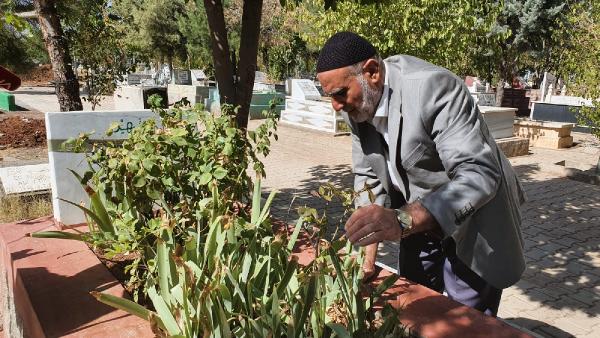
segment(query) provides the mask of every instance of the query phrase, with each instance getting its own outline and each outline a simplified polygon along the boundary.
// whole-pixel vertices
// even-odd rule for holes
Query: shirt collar
[[[380,100],[374,115],[374,118],[387,118],[388,116],[389,89],[388,76],[387,68],[385,72],[384,81],[383,92]]]

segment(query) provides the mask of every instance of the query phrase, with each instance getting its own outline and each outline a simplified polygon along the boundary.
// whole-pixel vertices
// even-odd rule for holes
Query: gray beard
[[[362,75],[358,75],[357,79],[361,87],[362,92],[363,96],[363,101],[359,108],[358,106],[350,117],[357,123],[364,122],[373,118],[375,112],[379,94],[377,90],[369,86],[366,80]]]

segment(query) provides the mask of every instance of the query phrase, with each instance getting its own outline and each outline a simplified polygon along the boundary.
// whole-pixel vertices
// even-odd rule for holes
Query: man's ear
[[[374,84],[379,82],[382,74],[381,71],[381,67],[379,62],[375,59],[368,59],[364,64],[362,70],[368,81]]]

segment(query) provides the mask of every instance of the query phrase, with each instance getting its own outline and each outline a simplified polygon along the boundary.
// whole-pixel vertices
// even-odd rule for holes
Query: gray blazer
[[[389,114],[388,119],[389,157],[402,181],[399,192],[392,185],[385,157],[385,141],[370,123],[356,123],[343,114],[352,131],[353,171],[355,175],[355,190],[362,190],[368,183],[377,203],[383,206],[387,197],[394,209],[420,198],[422,204],[437,220],[446,236],[452,236],[456,243],[457,257],[492,286],[503,289],[517,282],[525,268],[520,229],[521,220],[520,207],[525,198],[521,185],[509,162],[497,146],[468,90],[462,80],[447,70],[411,56],[399,55],[384,60],[389,81]],[[367,193],[362,193],[356,202],[357,206],[371,203]]]

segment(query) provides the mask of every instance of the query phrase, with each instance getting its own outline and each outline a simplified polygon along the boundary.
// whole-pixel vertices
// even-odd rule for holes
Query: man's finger
[[[346,235],[349,241],[353,243],[370,234],[374,232],[379,230],[378,227],[378,223],[365,223],[355,229],[355,231],[347,232]]]
[[[352,214],[348,220],[345,225],[345,228],[346,232],[352,232],[356,230],[357,226],[361,225],[356,223],[358,222],[362,222],[362,218],[366,217],[369,213],[368,212],[368,207],[364,207],[358,209],[352,213]]]
[[[382,231],[378,231],[371,233],[371,235],[364,237],[355,243],[354,244],[358,246],[366,246],[374,243],[378,243],[384,240],[385,239],[384,232]]]

